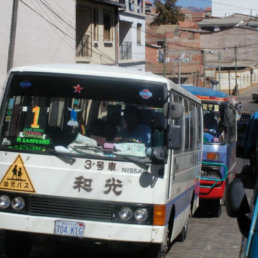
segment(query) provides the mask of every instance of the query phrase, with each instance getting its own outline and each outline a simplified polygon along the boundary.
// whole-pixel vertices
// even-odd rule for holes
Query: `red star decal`
[[[75,89],[74,92],[75,93],[81,93],[82,89],[83,91],[83,86],[82,88],[78,83],[77,85],[72,87]]]

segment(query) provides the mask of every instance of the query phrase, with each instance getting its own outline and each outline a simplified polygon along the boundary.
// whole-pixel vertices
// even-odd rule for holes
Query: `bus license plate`
[[[78,237],[83,237],[84,233],[85,226],[84,223],[78,222],[69,221],[61,220],[56,220],[55,223],[55,228],[54,233],[57,235],[69,236]]]

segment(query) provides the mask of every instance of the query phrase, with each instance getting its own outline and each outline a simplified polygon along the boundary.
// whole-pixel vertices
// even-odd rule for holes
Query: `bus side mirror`
[[[236,115],[234,110],[232,106],[230,105],[228,105],[225,110],[224,119],[224,124],[227,126],[234,126],[235,122],[235,117]]]
[[[172,119],[178,119],[182,117],[183,116],[184,108],[182,104],[180,103],[172,103],[171,105],[170,103],[169,117]]]
[[[169,126],[168,135],[168,148],[171,149],[177,150],[181,149],[182,141],[182,136],[181,134],[182,130],[180,125],[171,125]]]
[[[251,223],[250,217],[249,219],[246,214],[250,212],[250,208],[247,199],[242,181],[238,178],[236,178],[230,183],[226,189],[226,206],[227,214],[231,217],[235,217],[237,218],[238,224],[240,231],[244,236],[248,237],[248,236]]]

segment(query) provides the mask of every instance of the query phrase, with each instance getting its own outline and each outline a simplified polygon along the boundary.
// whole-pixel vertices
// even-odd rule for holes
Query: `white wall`
[[[119,15],[119,20],[129,22],[131,23],[131,27],[128,33],[125,38],[127,42],[128,41],[131,41],[132,43],[132,58],[134,61],[138,61],[145,60],[145,17],[136,17],[135,15],[131,16],[127,14],[126,15],[120,14]],[[142,36],[140,45],[137,44],[137,23],[140,23],[142,26],[141,32],[142,30],[141,36]]]
[[[26,0],[19,1],[15,48],[13,66],[30,65],[34,64],[51,63],[75,62],[75,0],[64,0],[52,1],[46,0],[44,1]],[[1,39],[0,44],[0,56],[1,60],[0,65],[0,86],[2,86],[6,76],[9,41],[10,41],[10,32],[12,9],[12,0],[0,0],[0,7],[1,12],[0,21],[0,35]],[[46,7],[43,2],[47,4]]]
[[[212,15],[216,17],[223,17],[228,16],[234,13],[237,13],[249,15],[258,16],[258,1],[256,0],[232,0],[222,1],[212,0]]]
[[[10,32],[11,21],[12,1],[8,0],[2,0],[0,3],[1,16],[0,17],[0,39],[1,37],[0,44],[0,50],[1,48],[0,55],[0,87],[1,87],[6,77],[7,69],[7,60],[9,44]]]

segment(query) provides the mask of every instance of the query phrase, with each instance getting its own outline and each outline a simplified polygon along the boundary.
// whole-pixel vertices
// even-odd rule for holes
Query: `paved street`
[[[172,257],[181,258],[189,257],[194,258],[194,257],[213,258],[223,257],[231,258],[238,257],[241,243],[241,235],[238,229],[236,218],[235,220],[227,216],[225,207],[223,205],[222,214],[219,218],[200,216],[192,218],[189,223],[187,239],[183,242],[175,242],[167,256],[168,258]],[[110,253],[106,253],[106,249],[103,247],[96,247],[93,251],[85,250],[84,248],[73,245],[57,246],[50,245],[46,243],[39,247],[34,247],[33,251],[30,256],[30,258],[56,257],[55,258],[61,257],[63,258],[70,257],[125,257],[125,255]],[[250,200],[252,193],[252,186],[248,174],[241,174],[242,168],[249,165],[248,161],[243,159],[238,159],[237,162],[238,173],[244,181],[248,197]],[[258,104],[252,103],[250,94],[255,91],[258,87],[255,87],[250,90],[242,94],[239,100],[241,100],[245,108],[252,111],[258,110]],[[0,237],[0,258],[5,258],[2,251],[2,237]]]
[[[219,218],[211,217],[196,217],[192,218],[189,224],[188,234],[187,239],[182,243],[177,241],[173,246],[168,255],[168,257],[173,257],[182,258],[189,257],[216,258],[220,257],[231,258],[238,257],[241,241],[241,235],[239,231],[236,219],[231,218],[227,215],[225,205],[222,208],[222,213]],[[248,163],[248,160],[238,159],[238,168],[242,167]],[[252,189],[246,189],[249,199],[252,193]]]

